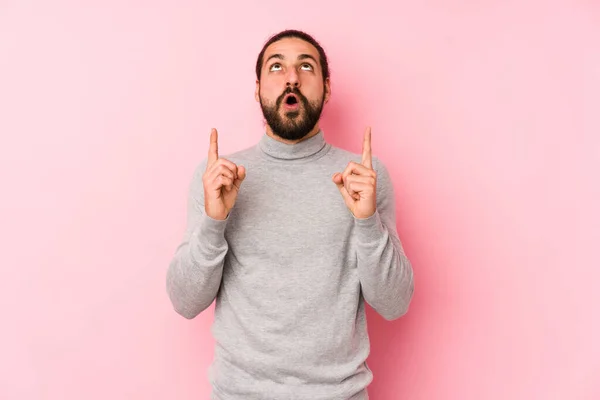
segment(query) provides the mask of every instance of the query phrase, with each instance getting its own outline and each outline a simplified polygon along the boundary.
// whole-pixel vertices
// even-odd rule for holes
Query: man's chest
[[[353,233],[354,227],[354,218],[345,204],[337,186],[326,177],[317,176],[312,179],[253,182],[240,192],[226,229],[225,235],[229,248],[224,277],[225,283],[262,293],[267,299],[287,299],[289,304],[296,304],[301,308],[304,303],[319,299],[330,301],[338,295],[339,288],[344,285],[355,289],[358,282],[354,266],[356,261]]]
[[[301,179],[294,179],[293,175],[256,181],[241,190],[227,226],[226,236],[230,246],[234,246],[237,251],[263,251],[276,252],[280,249],[288,254],[292,250],[298,252],[321,251],[329,246],[335,247],[341,243],[347,241],[354,225],[354,220],[335,184],[331,180],[328,173],[313,174]]]

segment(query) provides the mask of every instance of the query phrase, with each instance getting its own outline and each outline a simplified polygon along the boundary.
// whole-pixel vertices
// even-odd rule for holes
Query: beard
[[[304,138],[316,125],[320,118],[323,107],[325,95],[325,90],[321,101],[310,102],[297,88],[288,88],[278,97],[274,105],[265,103],[260,96],[260,103],[264,117],[274,134],[284,139],[294,141]],[[285,112],[284,116],[281,115],[280,111],[284,97],[288,94],[295,94],[300,102],[300,106],[298,110]]]

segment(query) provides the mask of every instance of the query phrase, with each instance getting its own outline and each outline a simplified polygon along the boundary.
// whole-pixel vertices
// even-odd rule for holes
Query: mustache
[[[293,94],[296,95],[301,102],[306,105],[308,103],[308,99],[300,92],[298,88],[294,88],[288,87],[278,98],[276,103],[278,108],[280,106],[285,96],[289,94]]]

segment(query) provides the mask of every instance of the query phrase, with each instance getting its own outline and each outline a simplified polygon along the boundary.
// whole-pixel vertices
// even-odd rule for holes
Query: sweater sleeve
[[[408,310],[414,288],[412,264],[405,254],[396,229],[395,199],[393,186],[388,172],[384,164],[374,157],[373,164],[377,174],[377,210],[371,217],[363,219],[354,218],[357,235],[357,246],[358,272],[364,297],[371,307],[387,320],[392,320],[403,316]]]
[[[183,238],[176,250],[167,270],[166,283],[167,292],[174,309],[177,313],[188,319],[193,319],[212,304],[220,287],[224,262],[228,249],[228,244],[225,238],[225,228],[229,217],[225,220],[216,220],[206,215],[204,208],[204,192],[202,178],[205,169],[206,159],[200,163],[195,172],[189,190],[187,212],[187,224]]]

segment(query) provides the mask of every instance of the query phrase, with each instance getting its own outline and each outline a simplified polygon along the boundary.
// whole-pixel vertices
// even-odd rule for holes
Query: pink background
[[[194,167],[207,153],[210,127],[218,127],[222,155],[256,143],[262,133],[260,109],[254,98],[254,63],[264,39],[287,27],[305,29],[322,41],[330,57],[334,92],[323,122],[328,141],[359,152],[364,126],[373,125],[373,152],[388,164],[397,189],[398,228],[415,269],[416,293],[408,315],[391,323],[369,312],[373,351],[369,360],[376,377],[370,389],[374,400],[527,400],[538,399],[591,400],[600,398],[600,258],[597,253],[600,224],[600,6],[594,1],[369,1],[350,6],[344,2],[231,2],[103,1],[0,1],[0,211],[2,328],[0,332],[0,398],[10,400],[207,399],[209,391],[206,370],[212,357],[211,310],[189,322],[173,312],[164,288],[166,268],[183,233],[187,190]]]

